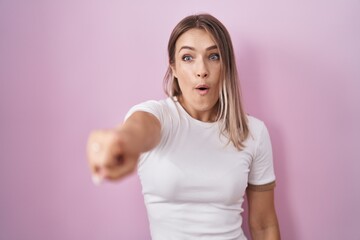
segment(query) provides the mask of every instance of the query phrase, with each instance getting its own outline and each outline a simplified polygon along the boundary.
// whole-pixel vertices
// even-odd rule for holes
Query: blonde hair
[[[241,100],[240,87],[232,43],[229,33],[223,24],[217,19],[211,15],[207,14],[199,14],[186,17],[177,24],[171,33],[168,45],[168,51],[169,65],[164,80],[164,85],[165,93],[170,97],[181,95],[181,90],[179,86],[177,78],[174,77],[170,66],[175,63],[175,49],[177,40],[182,34],[191,29],[196,28],[205,30],[212,36],[219,50],[222,68],[221,75],[221,86],[219,96],[219,108],[217,116],[217,120],[221,122],[221,131],[234,145],[238,150],[242,150],[244,146],[243,142],[246,140],[249,134],[249,128],[247,122],[247,118],[242,105]]]

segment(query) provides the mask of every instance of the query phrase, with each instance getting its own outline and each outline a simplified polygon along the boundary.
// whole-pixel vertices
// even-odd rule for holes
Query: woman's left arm
[[[276,214],[274,202],[274,190],[260,191],[253,190],[249,187],[247,190],[247,195],[249,211],[249,223],[251,235],[253,240],[280,240],[280,233],[279,226]]]

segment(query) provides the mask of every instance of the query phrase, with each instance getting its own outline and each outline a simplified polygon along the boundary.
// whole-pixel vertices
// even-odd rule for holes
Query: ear
[[[172,74],[176,79],[177,77],[175,66],[174,64],[170,64],[170,67],[172,71]]]

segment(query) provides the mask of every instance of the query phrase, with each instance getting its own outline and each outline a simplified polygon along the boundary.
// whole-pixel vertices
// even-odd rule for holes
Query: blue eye
[[[188,55],[184,55],[182,58],[183,61],[191,61],[192,59],[192,57]]]
[[[218,54],[211,54],[209,57],[210,60],[219,60],[220,59],[220,55]]]

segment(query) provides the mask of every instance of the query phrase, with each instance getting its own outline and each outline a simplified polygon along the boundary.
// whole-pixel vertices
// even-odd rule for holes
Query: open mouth
[[[205,87],[200,87],[196,89],[203,90],[207,90],[209,88]]]
[[[209,86],[205,85],[200,85],[196,87],[197,92],[201,95],[203,95],[207,94],[209,90]]]

